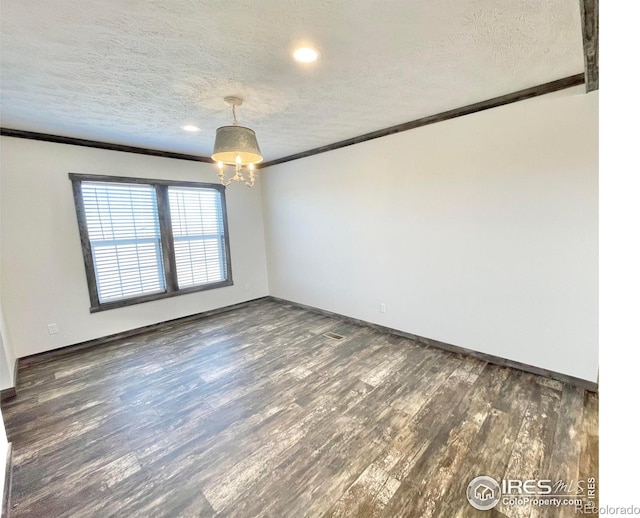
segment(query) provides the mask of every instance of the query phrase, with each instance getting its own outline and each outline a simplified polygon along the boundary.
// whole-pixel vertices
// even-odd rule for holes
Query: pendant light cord
[[[236,104],[232,105],[233,121],[233,125],[236,126],[238,125],[238,122],[236,116]]]

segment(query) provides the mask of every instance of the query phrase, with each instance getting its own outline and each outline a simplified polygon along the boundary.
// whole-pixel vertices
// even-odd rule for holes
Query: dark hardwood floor
[[[449,353],[311,312],[270,301],[260,301],[238,310],[20,367],[18,396],[3,406],[9,440],[13,442],[14,460],[11,518],[68,517],[245,517],[360,516],[364,517],[573,516],[571,509],[498,507],[490,512],[474,511],[464,495],[469,481],[477,476],[576,480],[598,475],[598,395],[559,382]],[[323,335],[330,331],[345,337],[336,341]]]

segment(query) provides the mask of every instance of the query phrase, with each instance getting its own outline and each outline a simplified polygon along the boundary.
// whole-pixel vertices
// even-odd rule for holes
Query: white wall
[[[2,414],[0,411],[0,514],[4,510],[2,509],[4,500],[3,496],[5,477],[5,470],[6,462],[8,451],[8,442],[3,421]]]
[[[262,173],[270,294],[276,296],[441,341],[592,381],[597,380],[598,258],[597,93],[585,95],[581,87],[409,131],[273,167]],[[386,303],[387,313],[380,313],[380,302]]]
[[[14,374],[14,370],[16,359],[9,341],[4,318],[4,313],[0,296],[0,390],[4,390],[15,386]]]
[[[0,390],[4,390],[15,386],[14,370],[16,359],[10,341],[8,330],[6,326],[3,307],[1,283],[0,284]],[[2,198],[1,194],[2,188],[2,183],[0,180],[0,229],[1,227],[1,214]],[[2,241],[0,238],[0,257],[1,259]],[[1,279],[2,264],[0,259],[0,277]],[[0,176],[3,170],[0,167]],[[0,460],[3,458],[0,455]]]
[[[2,294],[0,288],[0,390],[4,390],[15,386],[14,373],[15,358],[6,335],[7,335],[6,328],[4,322],[4,313],[2,305]],[[8,441],[5,430],[2,413],[0,410],[0,514],[3,513],[5,472],[8,450]],[[1,181],[0,183],[0,209],[1,207]],[[0,259],[1,257],[1,238],[0,240]],[[1,276],[1,260],[0,262],[0,278]],[[1,209],[0,211],[0,224],[1,222]],[[0,175],[2,171],[0,167]]]
[[[193,181],[215,182],[217,177],[209,164],[5,137],[0,140],[1,162],[1,203],[2,267],[1,288],[6,321],[15,355],[21,357],[83,341],[268,295],[261,199],[260,182],[252,189],[238,185],[227,188],[227,203],[234,286],[205,291],[92,314],[88,312],[90,305],[70,180],[68,172]],[[58,323],[59,334],[48,335],[47,323]]]

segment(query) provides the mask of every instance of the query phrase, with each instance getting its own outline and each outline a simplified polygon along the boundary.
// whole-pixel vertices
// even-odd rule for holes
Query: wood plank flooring
[[[449,353],[284,304],[263,300],[233,311],[21,367],[17,397],[3,406],[7,432],[15,450],[11,518],[70,517],[340,517],[573,516],[570,509],[498,507],[488,512],[474,511],[465,498],[466,485],[477,476],[574,480],[598,475],[598,395],[541,377]],[[341,340],[327,338],[327,331],[346,337]]]

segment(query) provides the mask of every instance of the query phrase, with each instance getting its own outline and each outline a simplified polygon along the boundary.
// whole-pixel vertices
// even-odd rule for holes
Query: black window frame
[[[166,180],[115,176],[68,173],[71,181],[82,250],[89,293],[91,313],[113,309],[185,294],[220,288],[233,285],[226,201],[225,186],[213,183]],[[81,182],[101,182],[124,183],[149,185],[155,188],[160,231],[165,288],[164,292],[136,296],[109,302],[99,302],[97,282],[86,219]],[[216,189],[220,195],[223,224],[227,279],[220,281],[179,289],[178,285],[168,193],[169,186]]]

